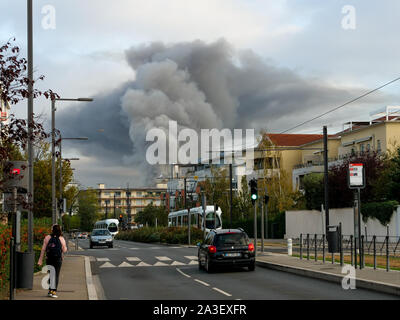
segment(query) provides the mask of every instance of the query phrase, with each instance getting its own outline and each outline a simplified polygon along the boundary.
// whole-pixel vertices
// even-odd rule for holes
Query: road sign
[[[364,188],[365,186],[365,174],[364,165],[361,163],[350,163],[349,166],[348,176],[348,180],[349,188],[354,189],[360,188]]]

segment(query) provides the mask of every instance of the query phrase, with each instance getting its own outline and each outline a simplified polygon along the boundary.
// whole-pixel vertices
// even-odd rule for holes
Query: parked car
[[[83,233],[79,233],[78,236],[79,239],[87,239],[88,238],[88,234],[85,232],[81,232]]]
[[[215,268],[220,267],[234,266],[241,267],[248,267],[249,271],[255,271],[255,257],[254,244],[250,242],[248,235],[241,229],[220,229],[218,230],[211,230],[206,237],[205,241],[202,243],[198,243],[198,259],[199,269],[204,269],[208,272],[212,272]]]
[[[113,246],[113,237],[111,233],[106,229],[94,229],[91,234],[90,237],[90,246],[91,250],[94,246],[107,246],[110,248],[114,247]]]

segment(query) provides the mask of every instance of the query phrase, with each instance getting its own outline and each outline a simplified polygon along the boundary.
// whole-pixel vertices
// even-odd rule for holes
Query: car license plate
[[[105,241],[104,240],[100,240],[99,243],[105,243]]]
[[[241,255],[241,253],[225,253],[225,256],[228,257],[240,257]]]

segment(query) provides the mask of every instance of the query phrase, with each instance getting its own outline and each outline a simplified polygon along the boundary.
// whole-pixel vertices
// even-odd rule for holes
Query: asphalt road
[[[101,247],[90,249],[88,240],[79,240],[79,246],[85,250],[70,253],[91,256],[91,262],[92,274],[99,279],[104,293],[104,298],[114,300],[201,300],[205,299],[210,300],[257,300],[280,299],[290,300],[294,299],[315,300],[382,299],[397,299],[397,297],[362,289],[350,290],[343,290],[340,285],[320,280],[257,267],[254,272],[250,272],[245,268],[220,270],[210,274],[198,269],[197,258],[197,248],[193,247],[174,246],[138,243],[126,241],[114,241],[114,248]]]

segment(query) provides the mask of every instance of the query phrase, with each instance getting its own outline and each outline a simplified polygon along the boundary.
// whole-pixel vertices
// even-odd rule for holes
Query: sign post
[[[354,248],[355,258],[355,265],[357,268],[357,239],[358,241],[358,248],[360,259],[360,269],[362,268],[361,263],[362,248],[361,241],[361,189],[365,187],[365,169],[363,163],[349,163],[348,180],[348,185],[350,189],[355,189],[354,206],[354,232],[355,244]]]

